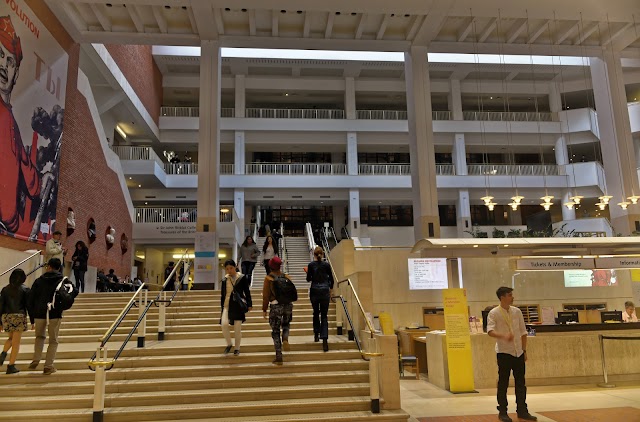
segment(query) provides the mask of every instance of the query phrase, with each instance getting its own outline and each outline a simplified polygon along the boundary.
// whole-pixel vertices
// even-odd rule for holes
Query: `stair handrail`
[[[340,299],[352,331],[357,346],[360,352],[362,359],[369,362],[369,379],[370,387],[371,413],[380,413],[380,398],[379,369],[378,358],[384,356],[384,353],[377,352],[377,340],[375,336],[375,330],[365,312],[361,302],[354,288],[350,279],[347,278],[336,283],[339,285],[345,282],[351,288],[351,292],[355,298],[359,308],[363,315],[370,333],[369,346],[369,350],[374,350],[367,352],[363,350],[357,335],[356,330],[346,305],[346,301],[342,295],[333,296],[333,298]]]
[[[316,246],[315,240],[313,234],[313,229],[310,222],[305,223],[305,232],[307,236],[308,245],[310,258],[311,262],[313,259],[313,252]]]
[[[115,331],[120,325],[129,312],[134,306],[138,306],[136,298],[143,295],[144,288],[149,284],[144,283],[139,287],[120,313],[116,319],[105,333],[100,339],[100,344],[97,350],[88,362],[89,369],[95,370],[95,367],[104,367],[107,371],[112,369],[120,355],[135,332],[145,317],[149,309],[156,301],[160,301],[160,297],[171,279],[175,276],[177,270],[182,263],[186,261],[187,249],[182,256],[162,285],[158,294],[154,300],[149,301],[146,305],[145,309],[141,311],[138,319],[123,342],[119,350],[110,361],[96,360],[100,350],[104,350],[106,345]],[[176,291],[180,288],[178,284]]]
[[[330,227],[330,232],[333,237],[334,241],[337,246],[338,243],[338,239],[335,230],[333,226]]]
[[[342,229],[343,234],[344,234],[346,239],[351,239],[351,237],[348,230],[346,226],[345,225]]]
[[[289,266],[288,259],[288,253],[286,245],[286,239],[284,233],[284,225],[281,221],[279,232],[280,236],[278,240],[279,245],[278,246],[280,252],[284,267],[284,273],[288,273]]]
[[[37,251],[13,266],[1,273],[0,276],[1,277],[16,269],[33,258],[41,255],[41,251]],[[32,271],[28,274],[26,275],[29,275],[34,272],[38,269],[42,267],[42,265],[39,265],[36,269]]]

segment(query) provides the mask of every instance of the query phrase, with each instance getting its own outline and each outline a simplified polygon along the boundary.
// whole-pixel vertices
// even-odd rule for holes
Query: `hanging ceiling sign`
[[[640,268],[640,257],[607,257],[603,258],[595,258],[595,268],[602,269],[636,269]]]
[[[516,266],[517,270],[530,271],[540,270],[545,271],[559,271],[573,269],[592,269],[596,268],[594,258],[522,258],[516,260]]]

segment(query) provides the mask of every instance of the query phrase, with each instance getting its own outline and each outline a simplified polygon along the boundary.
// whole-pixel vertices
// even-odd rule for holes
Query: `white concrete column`
[[[450,79],[450,92],[448,97],[449,107],[450,112],[451,110],[453,120],[463,120],[462,101],[461,95],[460,80],[456,79]]]
[[[553,113],[560,113],[562,110],[562,102],[561,93],[559,88],[557,82],[551,82],[549,85],[549,99],[550,111]]]
[[[347,168],[347,175],[358,175],[358,164],[357,137],[357,133],[353,132],[349,132],[347,135],[347,152],[346,156]]]
[[[609,208],[611,222],[616,232],[628,235],[636,229],[636,225],[640,224],[640,216],[639,205],[631,205],[628,210],[624,210],[615,204],[621,201],[626,201],[627,197],[633,194],[640,195],[640,190],[636,168],[636,160],[633,156],[634,148],[633,144],[620,56],[616,53],[607,50],[604,58],[590,58],[590,64],[598,123],[603,162],[608,194],[613,196]]]
[[[349,208],[348,213],[349,223],[348,227],[351,237],[359,237],[360,229],[360,197],[358,189],[349,189]]]
[[[200,102],[198,157],[198,164],[199,168],[197,196],[197,214],[196,237],[201,240],[196,242],[195,251],[202,259],[196,258],[194,289],[209,289],[217,285],[218,275],[217,255],[218,251],[217,223],[219,218],[219,183],[220,137],[220,117],[221,59],[219,42],[206,40],[201,42],[200,75]],[[212,252],[215,262],[210,266]],[[198,263],[205,266],[199,268]]]
[[[245,219],[245,189],[234,189],[234,209],[240,219]]]
[[[246,155],[245,144],[245,131],[235,131],[234,138],[234,174],[241,175],[245,174],[245,159]]]
[[[345,113],[346,119],[351,120],[355,120],[357,116],[356,109],[355,83],[354,77],[345,77],[345,96],[344,100],[345,106]]]
[[[472,230],[471,216],[470,209],[469,193],[468,189],[460,189],[457,196],[456,203],[457,231],[458,237],[470,237],[471,235],[464,232],[468,230]]]
[[[410,155],[411,159],[414,226],[415,240],[430,237],[440,237],[440,230],[435,165],[434,136],[433,132],[430,81],[426,47],[413,46],[405,55],[405,77],[407,89],[407,97]]]
[[[246,83],[245,75],[235,75],[235,118],[245,118],[246,102]]]
[[[563,221],[566,221],[575,220],[576,218],[575,208],[570,209],[563,205],[561,205]],[[562,199],[561,204],[564,204],[570,201],[571,193],[571,191],[566,191],[563,195]]]
[[[466,151],[465,138],[464,134],[454,134],[454,140],[452,154],[452,159],[455,170],[455,175],[467,175],[468,171],[466,159]]]
[[[560,135],[556,141],[554,150],[556,162],[557,165],[568,165],[570,161],[569,160],[568,150],[567,146],[566,139],[564,135]]]

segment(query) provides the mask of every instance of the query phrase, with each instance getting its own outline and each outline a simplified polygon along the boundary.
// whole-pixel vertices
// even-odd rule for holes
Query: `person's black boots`
[[[7,356],[7,352],[4,352],[4,351],[0,353],[0,366],[2,366],[3,365],[5,360]]]
[[[324,352],[328,352],[329,348],[327,339],[323,339],[322,342],[323,340],[323,350]]]
[[[13,365],[9,364],[8,366],[7,364],[7,369],[6,374],[15,374],[21,372]]]
[[[319,342],[319,335],[318,333],[314,333],[314,342]]]
[[[280,351],[276,351],[276,356],[272,363],[278,365],[282,365],[283,363],[283,359],[282,352]]]

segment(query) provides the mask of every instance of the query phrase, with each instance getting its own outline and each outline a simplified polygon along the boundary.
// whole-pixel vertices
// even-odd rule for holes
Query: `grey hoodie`
[[[258,256],[260,255],[260,251],[256,244],[252,243],[251,245],[243,246],[240,247],[240,258],[242,262],[257,262]]]

